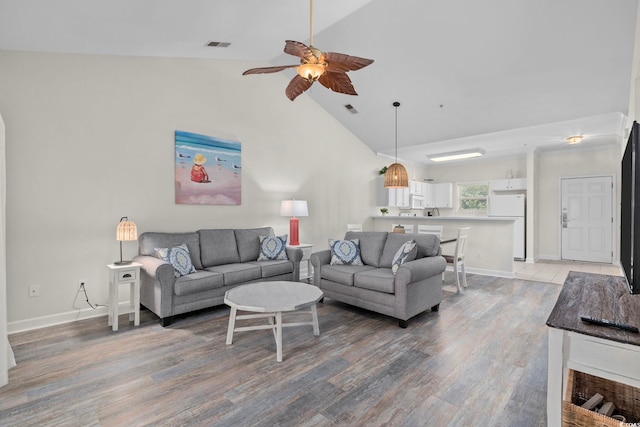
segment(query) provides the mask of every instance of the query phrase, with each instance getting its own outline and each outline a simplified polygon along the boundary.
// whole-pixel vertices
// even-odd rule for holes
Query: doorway
[[[612,263],[613,259],[612,247],[613,227],[613,176],[595,176],[593,177],[561,178],[561,259],[569,260],[608,263]]]

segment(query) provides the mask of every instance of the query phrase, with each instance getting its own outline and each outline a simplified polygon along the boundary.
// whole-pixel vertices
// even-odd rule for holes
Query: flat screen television
[[[640,200],[640,166],[638,157],[640,153],[640,126],[634,121],[622,159],[621,166],[621,199],[620,222],[620,260],[631,294],[640,294],[640,265],[635,267],[635,261],[640,259],[640,211],[636,205]]]

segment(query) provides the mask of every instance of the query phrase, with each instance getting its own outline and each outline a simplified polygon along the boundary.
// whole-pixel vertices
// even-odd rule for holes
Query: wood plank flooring
[[[168,328],[162,328],[152,314],[144,310],[140,327],[129,326],[123,315],[118,333],[111,332],[105,317],[10,335],[18,366],[9,371],[9,384],[0,390],[0,425],[5,426],[380,426],[545,426],[546,418],[547,333],[545,322],[561,289],[557,284],[468,275],[469,287],[457,295],[452,273],[445,274],[445,298],[438,312],[427,312],[411,320],[407,329],[398,328],[396,320],[327,299],[318,306],[320,337],[314,337],[311,327],[286,328],[283,335],[283,363],[276,363],[274,335],[268,330],[235,333],[233,346],[224,345],[229,309],[226,305],[179,319]]]

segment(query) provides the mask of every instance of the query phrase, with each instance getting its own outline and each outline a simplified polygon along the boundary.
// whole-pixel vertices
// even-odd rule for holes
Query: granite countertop
[[[625,277],[604,275],[571,271],[567,277],[557,301],[546,323],[550,327],[572,331],[587,335],[628,344],[640,346],[640,333],[636,333],[611,327],[595,325],[583,322],[579,317],[583,315],[640,327],[640,295],[632,295],[629,291]]]

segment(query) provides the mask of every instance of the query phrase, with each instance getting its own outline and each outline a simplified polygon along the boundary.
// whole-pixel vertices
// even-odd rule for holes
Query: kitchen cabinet
[[[424,183],[423,186],[424,190],[425,204],[426,208],[453,208],[453,183]]]
[[[410,182],[409,180],[409,191],[410,195],[416,195],[423,196],[424,194],[424,190],[423,188],[425,183],[418,181],[411,180]]]
[[[378,191],[378,206],[406,208],[410,208],[410,189],[408,188],[389,189],[384,187],[384,177],[379,178]]]
[[[490,181],[489,186],[490,191],[519,191],[526,190],[526,178],[512,178],[510,179],[506,179],[496,180]]]

